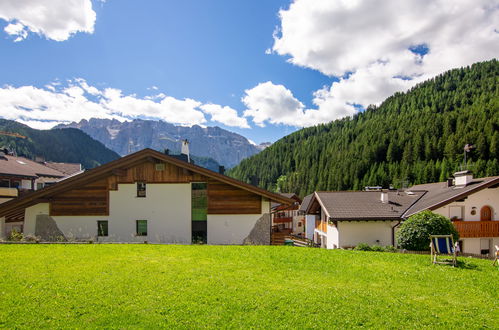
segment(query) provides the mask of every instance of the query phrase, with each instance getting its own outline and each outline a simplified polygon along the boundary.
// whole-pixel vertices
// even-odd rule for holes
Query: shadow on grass
[[[476,270],[481,271],[480,267],[478,265],[468,262],[465,260],[461,260],[457,260],[456,268],[471,270]],[[440,263],[436,264],[437,265],[443,267],[453,267],[451,263],[452,263],[452,259],[439,259]]]
[[[472,270],[482,270],[475,264],[471,263],[461,260],[458,259],[457,262],[457,268]]]

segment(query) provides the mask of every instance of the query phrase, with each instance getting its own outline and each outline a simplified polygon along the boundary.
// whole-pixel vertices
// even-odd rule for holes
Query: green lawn
[[[146,328],[167,327],[196,328],[206,327],[257,328],[311,327],[326,328],[372,327],[379,328],[416,328],[420,327],[455,328],[497,328],[499,324],[499,270],[491,265],[491,261],[461,258],[459,268],[431,265],[429,256],[285,247],[128,245],[95,245],[0,245],[0,328],[43,328],[80,327]]]

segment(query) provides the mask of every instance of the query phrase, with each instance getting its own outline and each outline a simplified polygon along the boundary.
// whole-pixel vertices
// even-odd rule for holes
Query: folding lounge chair
[[[452,235],[431,235],[430,240],[431,256],[433,264],[451,264],[455,267],[457,264],[456,251]],[[452,256],[452,259],[444,259],[438,260],[438,255],[447,255]]]
[[[498,265],[499,267],[499,245],[495,245],[496,252],[495,253],[495,258],[493,264],[494,265]]]

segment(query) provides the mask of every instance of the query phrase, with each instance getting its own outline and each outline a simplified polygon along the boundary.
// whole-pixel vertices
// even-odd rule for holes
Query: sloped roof
[[[499,176],[492,177],[488,177],[474,179],[465,186],[454,186],[448,187],[447,182],[442,182],[417,185],[411,187],[407,190],[417,193],[419,191],[425,191],[424,196],[420,199],[405,212],[404,217],[406,218],[412,215],[427,209],[433,210],[452,202],[463,198],[475,192],[488,187],[494,186],[499,184]]]
[[[304,197],[300,206],[299,211],[306,212],[314,194],[313,193]]]
[[[401,219],[405,211],[413,204],[424,195],[424,191],[411,194],[395,191],[388,191],[388,203],[381,202],[381,192],[377,191],[340,191],[338,192],[315,192],[307,210],[309,209],[311,204],[316,200],[322,207],[330,218],[337,221],[346,220],[397,220]]]
[[[100,179],[112,174],[114,170],[125,168],[133,166],[146,159],[155,159],[169,163],[219,181],[268,198],[273,201],[276,201],[285,204],[293,204],[294,200],[280,195],[240,181],[207,169],[180,160],[151,149],[144,149],[134,153],[74,176],[45,188],[8,202],[0,204],[0,217],[12,212],[19,208],[23,208],[37,203],[41,200],[55,194],[78,187],[92,181]]]
[[[0,158],[0,174],[20,176],[28,177],[32,178],[36,178],[40,176],[59,177],[63,177],[66,175],[64,173],[56,169],[48,167],[42,164],[28,159],[23,157],[19,157],[8,155],[2,155]]]
[[[44,164],[46,166],[59,171],[65,174],[65,175],[69,175],[77,173],[81,171],[82,171],[82,169],[81,164],[75,163],[50,162],[46,161]]]

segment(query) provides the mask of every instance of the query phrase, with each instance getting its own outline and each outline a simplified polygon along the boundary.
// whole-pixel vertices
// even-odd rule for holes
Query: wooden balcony
[[[276,217],[273,219],[273,223],[275,224],[282,223],[289,223],[293,221],[293,218],[291,217]]]
[[[315,223],[315,229],[319,230],[325,233],[327,232],[327,223],[325,222],[321,222],[320,220],[316,220]]]
[[[469,238],[492,237],[499,237],[499,221],[453,221],[453,223],[459,233],[461,238]]]

